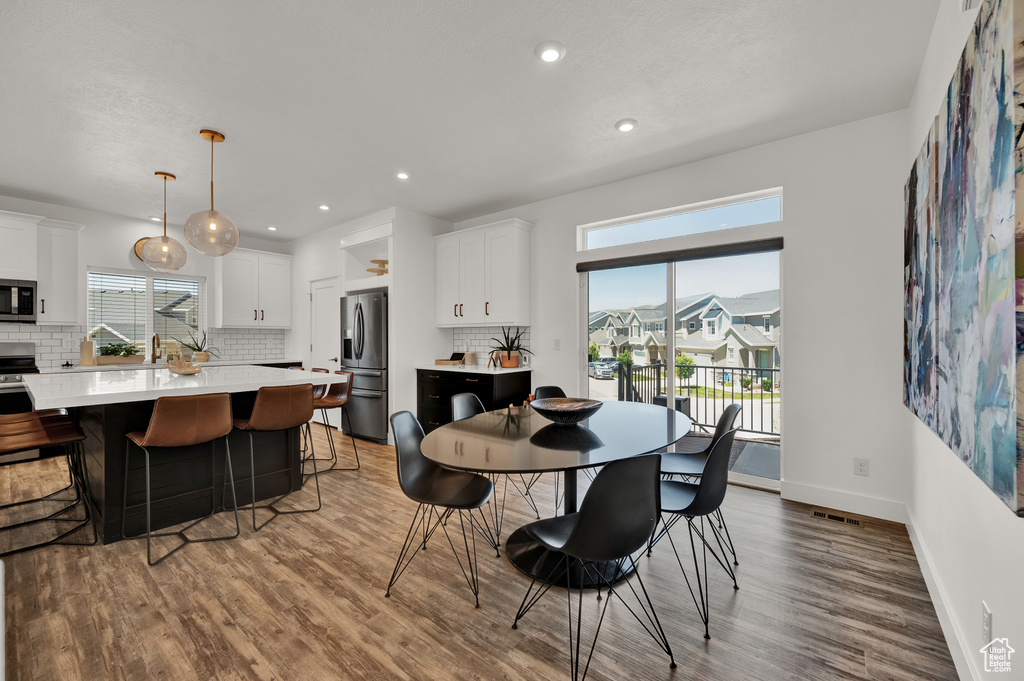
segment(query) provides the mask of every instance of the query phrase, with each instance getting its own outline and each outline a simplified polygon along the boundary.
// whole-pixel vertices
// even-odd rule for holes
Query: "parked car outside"
[[[615,362],[602,362],[590,362],[588,365],[588,376],[597,379],[612,379],[614,376]]]

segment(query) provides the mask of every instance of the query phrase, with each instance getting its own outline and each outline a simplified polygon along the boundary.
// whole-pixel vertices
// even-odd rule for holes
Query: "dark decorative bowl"
[[[532,408],[544,417],[559,425],[573,425],[589,417],[601,408],[604,402],[582,398],[567,398],[551,398],[534,400],[530,403]]]

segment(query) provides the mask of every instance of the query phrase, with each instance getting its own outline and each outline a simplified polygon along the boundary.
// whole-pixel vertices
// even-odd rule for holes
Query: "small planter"
[[[209,352],[202,351],[200,352],[194,352],[192,356],[192,362],[206,362],[210,361],[210,356]]]
[[[98,365],[136,364],[140,364],[145,360],[143,355],[122,356],[118,355],[112,355],[110,356],[97,356],[96,361]]]
[[[502,368],[514,368],[519,367],[520,361],[520,357],[519,353],[508,353],[502,352],[500,355],[501,364]]]

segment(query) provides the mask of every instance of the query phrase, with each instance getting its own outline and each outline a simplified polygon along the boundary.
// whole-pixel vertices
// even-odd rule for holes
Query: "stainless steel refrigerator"
[[[388,428],[387,367],[388,363],[387,300],[387,290],[379,290],[341,297],[341,322],[342,336],[341,363],[343,370],[353,372],[353,391],[346,408],[351,430],[355,436],[383,444],[387,442]]]

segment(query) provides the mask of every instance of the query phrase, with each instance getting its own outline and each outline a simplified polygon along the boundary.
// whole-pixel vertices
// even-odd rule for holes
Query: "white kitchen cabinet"
[[[0,211],[0,279],[38,281],[37,255],[37,225],[45,218],[38,216]]]
[[[217,258],[215,264],[214,299],[214,326],[218,328],[291,328],[291,256],[240,249],[236,249],[227,255]]]
[[[78,248],[80,225],[44,219],[37,228],[38,275],[36,312],[38,325],[78,325],[79,277]]]
[[[439,327],[518,325],[524,326],[530,324],[529,303],[530,286],[529,265],[529,243],[531,224],[517,219],[509,220],[443,235],[436,237],[436,320]]]

